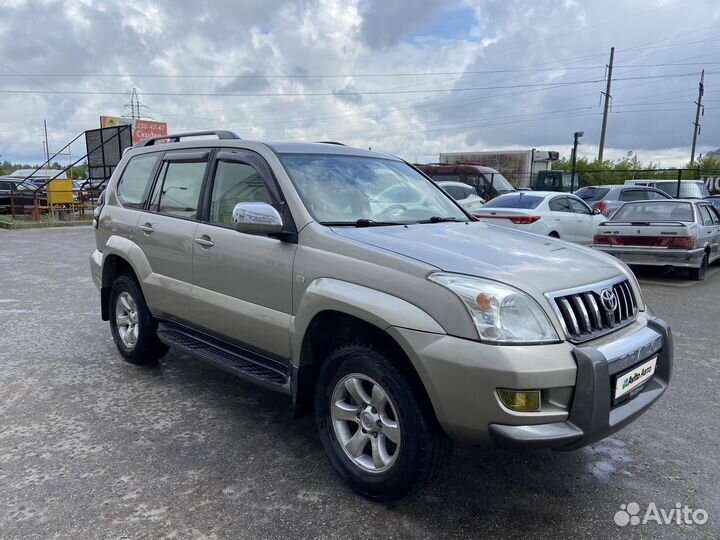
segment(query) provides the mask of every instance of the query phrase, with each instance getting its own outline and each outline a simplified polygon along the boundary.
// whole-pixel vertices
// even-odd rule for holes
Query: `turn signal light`
[[[541,392],[538,390],[522,390],[522,391],[506,389],[497,389],[498,395],[502,403],[511,410],[519,412],[536,412],[540,411],[540,400]]]
[[[695,241],[693,237],[673,237],[668,244],[668,248],[679,249],[693,249],[695,246]]]
[[[610,237],[605,235],[594,235],[593,240],[593,244],[610,244]]]

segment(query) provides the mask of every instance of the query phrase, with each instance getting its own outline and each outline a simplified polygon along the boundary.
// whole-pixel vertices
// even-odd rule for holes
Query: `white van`
[[[661,180],[655,179],[634,179],[624,181],[624,185],[634,185],[654,187],[663,191],[675,198],[680,198],[699,199],[704,198],[710,195],[709,191],[703,180],[680,180],[680,187],[678,195],[678,180],[665,179]]]

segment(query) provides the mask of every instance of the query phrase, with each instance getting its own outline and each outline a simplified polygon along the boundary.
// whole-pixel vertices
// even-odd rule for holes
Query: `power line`
[[[315,96],[330,96],[335,97],[363,95],[414,94],[450,93],[481,90],[516,89],[542,87],[574,86],[584,84],[593,84],[604,81],[604,79],[590,79],[562,82],[530,83],[511,85],[483,86],[439,89],[355,91],[309,92],[276,92],[272,93],[250,92],[142,92],[146,96],[204,97],[292,97]],[[78,90],[60,92],[53,90],[0,90],[4,94],[45,94],[98,95],[125,95],[125,92],[113,91],[100,91]],[[696,73],[679,73],[675,74],[629,77],[616,78],[617,81],[660,79],[694,76]],[[708,75],[720,73],[720,72],[708,72]]]

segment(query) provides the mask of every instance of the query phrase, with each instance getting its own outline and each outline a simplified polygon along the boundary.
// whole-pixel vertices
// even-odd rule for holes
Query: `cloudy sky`
[[[219,128],[232,129],[245,138],[273,140],[333,140],[395,153],[413,161],[436,161],[438,152],[536,147],[568,154],[573,131],[585,131],[581,155],[596,156],[602,116],[601,98],[611,46],[617,48],[605,158],[618,158],[633,149],[643,161],[654,160],[673,167],[689,160],[699,74],[705,68],[705,109],[698,151],[720,148],[720,3],[715,0],[293,0],[112,0],[3,0],[0,21],[0,97],[3,103],[0,125],[0,160],[41,162],[43,119],[47,120],[51,149],[57,149],[83,130],[99,127],[99,115],[123,115],[133,87],[138,89],[145,117],[168,122],[171,131]],[[72,146],[74,155],[85,153],[83,143]]]

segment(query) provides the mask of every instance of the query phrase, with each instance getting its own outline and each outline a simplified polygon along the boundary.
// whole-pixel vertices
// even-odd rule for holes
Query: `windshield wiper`
[[[452,217],[447,217],[433,216],[424,220],[420,220],[416,222],[420,224],[431,223],[449,222],[453,222],[468,221]]]
[[[404,225],[404,223],[398,222],[377,221],[372,219],[362,218],[355,221],[330,221],[320,222],[320,224],[327,226],[344,226],[367,227],[381,226],[396,225]]]

